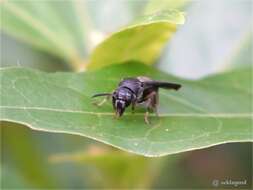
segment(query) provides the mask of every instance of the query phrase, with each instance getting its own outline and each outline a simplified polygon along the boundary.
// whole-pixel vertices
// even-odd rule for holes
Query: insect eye
[[[128,99],[129,99],[133,96],[132,95],[128,93],[126,94],[127,98]]]

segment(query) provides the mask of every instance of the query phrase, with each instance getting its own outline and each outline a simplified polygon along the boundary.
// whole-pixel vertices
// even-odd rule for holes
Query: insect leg
[[[158,88],[157,91],[153,91],[151,94],[151,98],[150,96],[151,100],[151,106],[150,104],[151,109],[155,112],[156,116],[159,116],[158,113],[157,107],[159,103],[159,101]]]
[[[147,102],[145,102],[147,107],[146,110],[147,108],[144,118],[146,124],[150,124],[149,119],[148,120],[149,113],[151,106],[150,107],[151,103],[152,100],[150,96],[146,101]]]
[[[131,108],[133,114],[134,113],[135,107],[135,102],[132,102],[131,106],[132,104]]]
[[[149,112],[150,111],[146,111],[144,118],[145,122],[145,123],[149,125],[150,123],[148,118]]]
[[[146,102],[147,108],[151,109],[153,111],[157,112],[157,107],[159,99],[157,98],[159,98],[158,93],[158,89],[157,91],[153,91],[146,97],[147,101]]]
[[[133,98],[131,103],[132,113],[134,113],[135,107],[137,102],[137,98],[135,94],[134,97],[135,98]]]
[[[147,98],[146,102],[147,110],[145,114],[145,117],[144,118],[146,123],[149,124],[150,122],[148,120],[149,111],[151,110],[155,112],[158,117],[157,104],[158,106],[158,90],[154,90],[156,91],[152,91],[149,95],[148,94],[146,98]]]
[[[96,106],[102,106],[107,100],[107,98],[104,98],[103,100],[98,103],[95,103]]]
[[[101,100],[103,101],[97,102],[93,102],[93,104],[97,106],[101,106],[111,98],[112,94],[107,94],[103,96],[107,96]]]

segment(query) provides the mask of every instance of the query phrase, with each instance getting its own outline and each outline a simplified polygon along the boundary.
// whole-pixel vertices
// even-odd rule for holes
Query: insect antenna
[[[93,98],[101,96],[111,96],[113,94],[109,93],[97,93],[99,94],[95,94],[91,97]]]

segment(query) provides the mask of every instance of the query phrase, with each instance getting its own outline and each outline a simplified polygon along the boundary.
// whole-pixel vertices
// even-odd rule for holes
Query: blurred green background
[[[32,3],[28,1],[15,1],[20,14],[30,13],[41,19],[43,23],[54,31],[58,39],[57,43],[63,44],[67,48],[50,54],[55,44],[51,41],[46,41],[44,36],[33,27],[33,23],[19,22],[7,13],[1,1],[1,67],[15,66],[30,67],[49,72],[75,70],[75,65],[81,63],[86,64],[89,55],[96,45],[109,34],[126,25],[145,12],[150,12],[162,8],[175,8],[185,12],[187,22],[181,26],[163,51],[162,55],[154,66],[172,74],[187,78],[198,78],[235,67],[242,67],[245,63],[252,64],[252,0],[183,1],[159,0],[155,1],[111,0],[98,1],[94,0],[85,1],[40,1]],[[252,184],[252,143],[234,143],[221,145],[201,150],[192,151],[158,158],[147,158],[124,152],[86,138],[72,135],[34,131],[21,125],[8,122],[1,122],[1,185],[3,189],[32,188],[72,188],[139,188],[162,189],[203,188],[218,188],[212,181],[217,180],[221,181],[228,180],[242,181],[247,180],[246,188],[250,188]],[[78,47],[78,61],[65,56],[65,51],[71,50],[71,46]],[[8,22],[17,22],[16,27],[8,27]]]

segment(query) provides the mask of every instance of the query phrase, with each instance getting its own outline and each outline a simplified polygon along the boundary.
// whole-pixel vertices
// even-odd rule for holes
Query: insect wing
[[[153,81],[149,81],[143,82],[144,85],[148,87],[154,87],[168,89],[172,89],[177,90],[181,88],[181,85],[176,83],[172,83],[160,81],[151,80]]]

